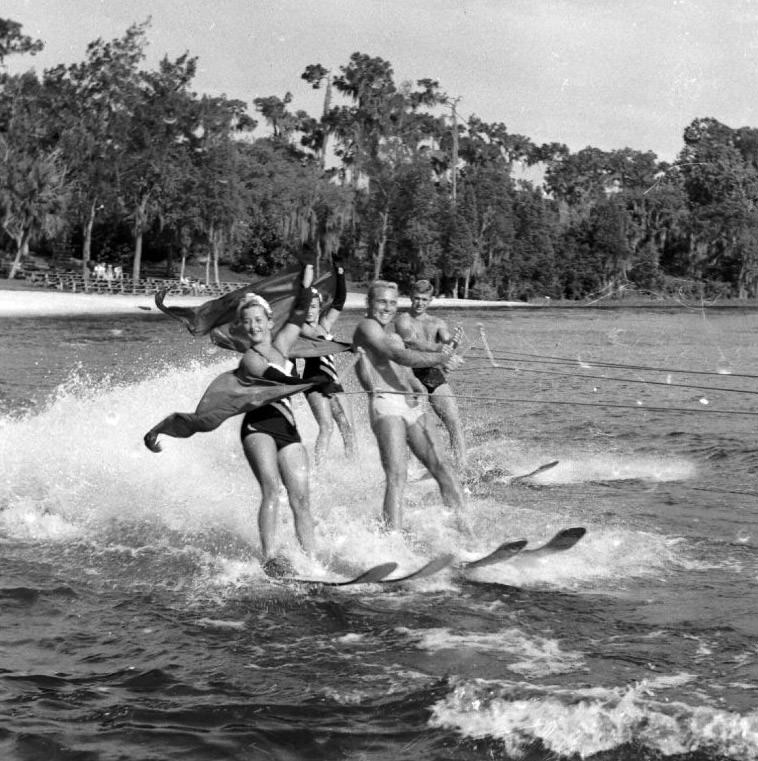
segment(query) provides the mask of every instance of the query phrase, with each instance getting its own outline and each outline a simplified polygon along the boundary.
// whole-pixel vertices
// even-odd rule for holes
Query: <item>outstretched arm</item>
[[[414,329],[411,317],[406,313],[400,313],[395,320],[395,328],[397,333],[403,340],[406,348],[422,351],[439,351],[445,342],[440,340],[440,342],[427,340],[423,337],[419,337]]]
[[[355,333],[354,343],[372,351],[376,356],[385,358],[403,366],[414,368],[419,367],[449,367],[451,361],[457,359],[452,352],[452,348],[447,345],[436,351],[424,351],[405,347],[399,342],[392,340],[376,322],[365,319],[359,326]]]

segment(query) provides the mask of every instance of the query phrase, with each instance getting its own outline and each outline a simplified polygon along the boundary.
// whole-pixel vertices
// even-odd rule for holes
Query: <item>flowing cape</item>
[[[223,373],[213,380],[204,393],[194,413],[173,412],[151,429],[150,434],[156,435],[163,434],[178,438],[187,438],[199,432],[208,432],[215,429],[228,418],[251,410],[308,389],[317,384],[312,382],[300,384],[284,384],[258,379],[250,383],[244,383],[237,375],[235,370]]]
[[[294,306],[302,274],[301,265],[295,265],[276,275],[260,279],[220,297],[205,302],[197,307],[166,306],[164,302],[166,293],[165,289],[158,292],[155,297],[156,306],[166,314],[184,324],[192,335],[201,336],[209,334],[213,343],[223,348],[243,352],[250,347],[249,338],[242,333],[235,333],[233,324],[238,304],[247,293],[256,293],[268,301],[272,308],[274,325],[272,332],[276,334],[286,322]],[[314,279],[313,286],[333,299],[335,281],[332,270]],[[307,339],[299,338],[291,348],[290,357],[301,358],[321,355],[312,353],[314,349]],[[335,351],[345,351],[344,347]]]
[[[150,434],[163,434],[178,438],[188,438],[196,433],[212,431],[229,418],[252,410],[275,401],[307,390],[329,379],[325,376],[299,384],[288,384],[257,378],[245,381],[240,378],[235,370],[225,372],[215,378],[205,391],[194,413],[173,412],[150,430]],[[323,339],[307,338],[303,340],[303,357],[314,357],[337,353],[351,348],[348,343]]]
[[[325,379],[316,379],[300,384],[285,384],[258,378],[243,381],[235,371],[224,372],[212,381],[204,393],[194,413],[174,412],[155,425],[145,437],[155,440],[160,433],[178,438],[187,438],[199,432],[211,432],[227,419],[311,388],[322,383]],[[246,293],[254,292],[264,297],[271,305],[274,316],[274,333],[284,325],[294,305],[299,286],[301,273],[298,267],[273,277],[263,279],[194,308],[164,306],[165,290],[156,295],[155,302],[159,309],[184,324],[193,335],[211,335],[213,342],[224,348],[244,352],[251,346],[245,334],[235,334],[233,326],[237,306]],[[317,357],[346,351],[351,348],[350,343],[300,336],[290,350],[289,356],[299,358]],[[334,280],[331,274],[316,279],[315,285],[333,287]]]

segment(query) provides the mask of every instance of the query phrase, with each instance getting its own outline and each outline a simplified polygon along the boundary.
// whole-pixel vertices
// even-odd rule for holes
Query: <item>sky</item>
[[[12,56],[5,61],[11,71],[83,61],[89,41],[121,37],[130,24],[151,19],[147,65],[167,55],[172,59],[187,51],[199,59],[194,91],[241,99],[251,105],[254,97],[293,93],[292,107],[319,116],[322,95],[299,78],[306,65],[317,62],[336,72],[356,51],[390,61],[397,82],[433,78],[451,98],[461,98],[457,110],[465,118],[472,113],[489,122],[503,122],[511,133],[523,134],[535,143],[564,142],[573,153],[590,145],[607,151],[627,147],[656,153],[660,160],[673,161],[682,146],[682,130],[695,118],[712,117],[731,127],[758,126],[758,0],[212,0],[3,0],[0,16],[22,23],[24,33],[45,41],[45,50],[36,56]]]

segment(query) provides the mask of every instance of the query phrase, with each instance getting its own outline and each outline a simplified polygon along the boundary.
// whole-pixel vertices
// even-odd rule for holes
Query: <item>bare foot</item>
[[[289,559],[284,556],[274,556],[265,561],[262,566],[264,573],[273,578],[281,578],[285,576],[290,576],[294,573],[294,569]]]

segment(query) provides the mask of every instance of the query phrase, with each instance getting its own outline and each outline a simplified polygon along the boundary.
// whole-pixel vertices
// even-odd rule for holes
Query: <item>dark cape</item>
[[[303,383],[280,383],[260,378],[242,380],[237,370],[224,372],[210,383],[193,413],[173,412],[151,429],[145,437],[145,444],[154,451],[159,451],[157,436],[163,434],[178,438],[187,438],[196,433],[212,431],[227,419],[311,388],[323,382],[323,378]],[[195,307],[169,307],[164,305],[165,290],[156,294],[155,301],[159,309],[180,322],[195,336],[210,335],[213,342],[224,348],[244,353],[251,345],[245,334],[235,334],[233,323],[238,305],[246,294],[255,293],[268,300],[273,312],[274,334],[280,330],[287,321],[294,307],[302,275],[300,265],[278,275],[263,279]],[[289,354],[291,358],[317,357],[347,351],[352,347],[349,343],[300,336],[292,347]],[[313,285],[323,290],[334,286],[332,273],[316,278]]]
[[[272,308],[274,325],[272,331],[274,335],[284,326],[294,306],[302,274],[301,265],[295,265],[276,275],[261,279],[215,299],[208,301],[197,307],[166,306],[164,302],[166,290],[159,291],[155,297],[156,306],[166,314],[184,324],[193,336],[210,335],[212,342],[222,348],[244,353],[250,346],[249,338],[242,334],[235,334],[233,325],[238,304],[248,293],[254,293],[265,298]],[[351,345],[340,342],[337,349],[333,344],[327,351],[319,340],[300,336],[290,351],[290,358],[305,358],[348,350]],[[313,285],[326,295],[328,302],[333,297],[335,282],[332,270],[314,279]]]

